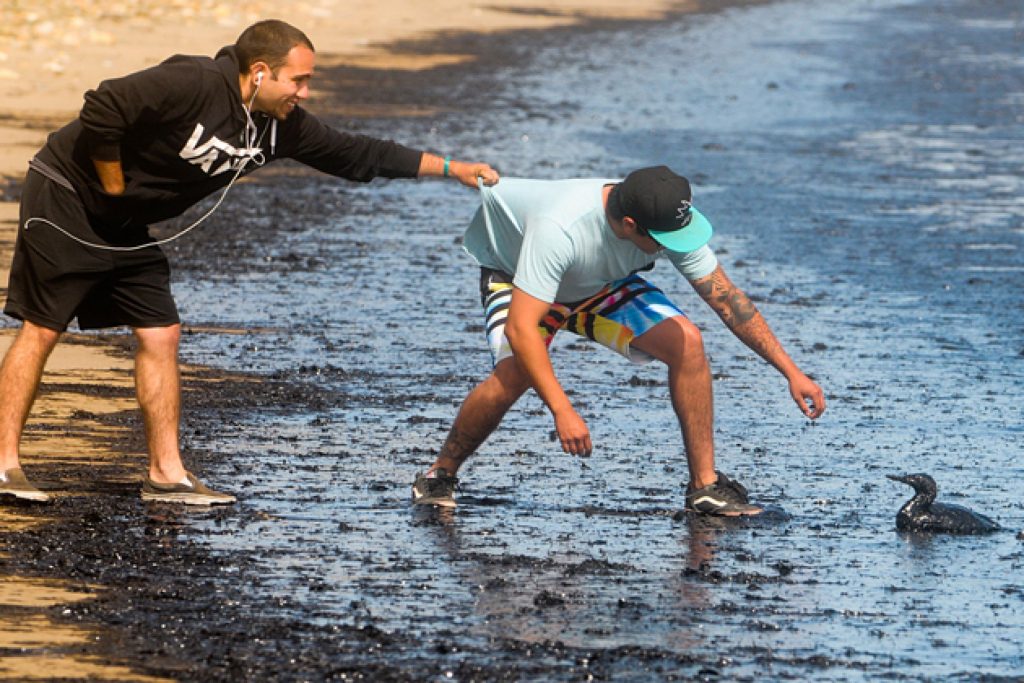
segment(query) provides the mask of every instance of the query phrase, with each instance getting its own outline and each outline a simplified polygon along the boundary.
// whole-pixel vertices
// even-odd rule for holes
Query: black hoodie
[[[259,112],[252,115],[257,131],[248,133],[247,117],[241,101],[238,63],[233,47],[225,47],[213,58],[176,55],[159,65],[127,76],[102,82],[97,89],[88,91],[79,118],[49,136],[37,159],[60,172],[71,183],[94,222],[105,228],[138,227],[180,215],[190,206],[229,183],[244,161],[243,176],[260,166],[252,157],[264,163],[289,157],[324,172],[354,181],[367,182],[376,177],[416,177],[422,153],[390,141],[336,131],[298,106],[281,122]],[[104,192],[91,158],[122,161],[126,187],[124,194],[116,196]]]

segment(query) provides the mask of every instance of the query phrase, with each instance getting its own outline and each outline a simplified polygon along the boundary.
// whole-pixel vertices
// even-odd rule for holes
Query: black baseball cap
[[[659,244],[672,251],[687,252],[697,249],[708,242],[713,232],[710,222],[692,206],[692,192],[689,181],[665,166],[655,166],[636,170],[627,175],[624,180],[615,187],[609,196],[609,211],[617,218],[630,217]]]

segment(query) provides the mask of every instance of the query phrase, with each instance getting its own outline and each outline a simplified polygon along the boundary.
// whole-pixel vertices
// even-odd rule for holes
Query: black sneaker
[[[717,482],[699,489],[692,489],[687,485],[686,502],[686,509],[692,511],[703,514],[726,516],[744,516],[760,514],[763,510],[760,506],[749,504],[747,491],[743,485],[730,479],[722,473],[715,471],[718,477]]]
[[[444,468],[437,468],[431,472],[417,476],[412,488],[414,504],[430,504],[443,507],[456,507],[456,502],[454,498],[454,492],[458,484],[458,478],[448,474]]]

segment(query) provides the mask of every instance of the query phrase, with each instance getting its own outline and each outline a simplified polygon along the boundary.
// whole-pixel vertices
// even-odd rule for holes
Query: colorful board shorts
[[[635,273],[605,287],[595,295],[583,301],[565,304],[554,302],[541,322],[540,329],[545,345],[549,346],[559,330],[564,329],[596,342],[616,352],[635,363],[642,364],[654,360],[651,356],[630,346],[633,340],[667,319],[685,315],[661,290]],[[504,332],[513,289],[512,276],[490,268],[481,268],[480,292],[485,314],[487,339],[494,365],[513,354]]]

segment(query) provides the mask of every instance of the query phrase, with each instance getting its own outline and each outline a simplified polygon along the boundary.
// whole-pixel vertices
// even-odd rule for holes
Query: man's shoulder
[[[182,54],[175,54],[168,57],[158,64],[155,68],[164,70],[169,76],[177,71],[183,78],[187,73],[189,78],[200,78],[206,81],[224,82],[231,83],[237,78],[237,62],[232,53],[222,49],[214,58],[206,55]]]
[[[222,92],[226,87],[229,91],[233,86],[237,88],[236,62],[220,53],[216,58],[204,55],[174,54],[153,67],[137,74],[141,79],[149,83],[152,88],[163,89],[169,92],[184,92],[190,99],[201,93],[209,94]]]
[[[534,219],[544,216],[562,223],[572,222],[579,215],[601,205],[601,187],[609,181],[604,179],[592,178],[584,179],[550,180],[526,178],[504,177],[497,185],[484,189],[485,196],[490,193],[500,198],[512,207],[514,212],[524,215],[528,214]]]
[[[509,177],[505,176],[497,185],[491,186],[495,191],[508,190],[539,190],[548,189],[562,191],[568,191],[579,188],[583,189],[602,186],[606,184],[618,182],[618,179],[594,178],[547,179],[516,177]]]
[[[159,65],[166,67],[193,68],[206,71],[218,71],[218,65],[215,59],[204,55],[174,54],[163,60]]]

